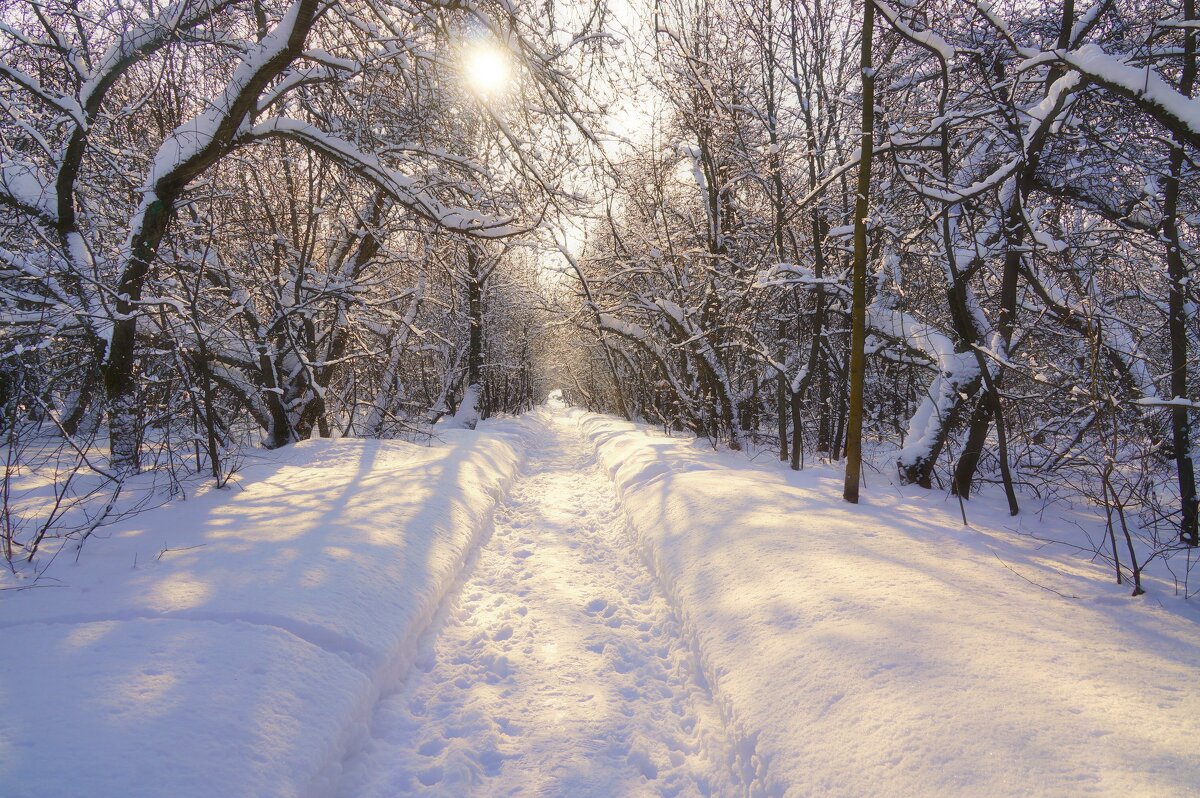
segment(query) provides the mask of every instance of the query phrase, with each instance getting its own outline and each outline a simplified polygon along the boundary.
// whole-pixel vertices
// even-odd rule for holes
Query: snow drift
[[[700,449],[692,440],[672,439],[614,419],[574,411],[618,489],[646,559],[680,614],[759,794],[772,796],[1087,795],[1189,795],[1200,785],[1200,767],[1190,745],[1200,734],[1200,695],[1190,686],[1200,657],[1200,635],[1189,608],[1160,589],[1176,612],[1165,610],[1151,598],[1131,599],[1093,564],[1041,549],[1020,531],[1037,530],[1041,521],[1027,513],[1011,533],[1001,507],[981,524],[984,503],[971,502],[973,529],[962,529],[957,506],[943,506],[944,494],[876,487],[857,508],[840,501],[840,473],[821,467],[797,474]],[[1062,598],[1022,580],[1022,576],[1073,597]]]
[[[269,453],[243,474],[242,485],[142,514],[116,528],[112,539],[88,545],[78,566],[54,565],[57,588],[0,592],[0,791],[7,796],[322,796],[334,791],[343,759],[359,745],[380,690],[398,681],[408,667],[417,640],[463,568],[464,560],[488,528],[495,503],[515,475],[521,457],[520,422],[489,424],[486,432],[447,431],[434,446],[365,440],[311,441]]]

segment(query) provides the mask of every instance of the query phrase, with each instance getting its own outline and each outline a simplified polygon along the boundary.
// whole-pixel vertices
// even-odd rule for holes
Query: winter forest
[[[1195,0],[0,0],[0,636],[0,779],[19,795],[578,796],[1040,795],[1195,794],[1200,771],[1187,753],[1200,731],[1200,699],[1189,689],[1200,661],[1197,460],[1200,455],[1200,104]]]

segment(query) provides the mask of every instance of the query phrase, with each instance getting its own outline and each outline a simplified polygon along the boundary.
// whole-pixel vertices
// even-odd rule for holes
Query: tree
[[[872,43],[874,28],[874,0],[865,0],[861,42],[862,114],[861,142],[858,157],[858,174],[854,216],[854,255],[852,285],[852,314],[851,318],[849,412],[846,441],[846,471],[843,497],[847,502],[858,503],[862,461],[863,402],[865,370],[866,304],[866,276],[868,252],[867,229],[870,210],[871,165],[873,154],[874,114],[874,70],[872,64]]]

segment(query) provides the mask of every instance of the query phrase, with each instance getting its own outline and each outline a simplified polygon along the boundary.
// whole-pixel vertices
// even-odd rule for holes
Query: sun
[[[495,95],[501,93],[510,85],[512,77],[512,67],[507,52],[493,45],[479,44],[468,49],[465,56],[465,70],[467,83],[473,90],[482,95]]]

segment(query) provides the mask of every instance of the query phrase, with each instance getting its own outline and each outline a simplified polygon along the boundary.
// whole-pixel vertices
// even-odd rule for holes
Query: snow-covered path
[[[548,408],[541,410],[546,429],[532,442],[526,471],[496,514],[494,532],[468,567],[466,580],[423,641],[415,669],[395,693],[385,696],[376,707],[367,746],[347,762],[339,794],[344,797],[414,795],[697,796],[741,794],[733,749],[690,648],[680,636],[679,621],[634,550],[633,539],[609,482],[574,422]]]

